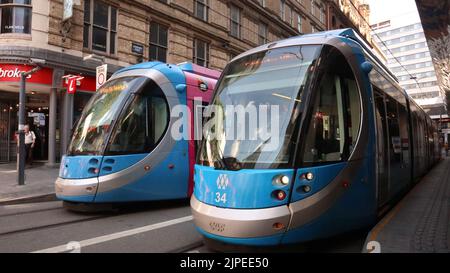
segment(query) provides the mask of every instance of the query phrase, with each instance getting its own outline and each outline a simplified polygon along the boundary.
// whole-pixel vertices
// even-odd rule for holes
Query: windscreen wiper
[[[223,169],[227,170],[231,170],[230,169],[228,165],[226,162],[225,158],[223,157],[223,153],[218,145],[217,146],[217,150],[219,153],[219,155],[218,160],[219,160],[221,165]]]

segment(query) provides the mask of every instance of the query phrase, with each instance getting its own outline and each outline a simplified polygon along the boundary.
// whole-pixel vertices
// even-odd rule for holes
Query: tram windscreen
[[[109,81],[102,86],[93,96],[83,111],[82,115],[73,133],[72,139],[68,151],[68,155],[93,155],[102,153],[103,148],[111,129],[113,121],[119,113],[122,105],[128,94],[132,90],[139,88],[145,80],[145,78],[139,77],[124,77]]]
[[[296,129],[303,110],[304,90],[322,47],[314,45],[306,46],[293,46],[268,50],[249,55],[235,61],[228,66],[220,83],[213,103],[209,106],[204,131],[204,139],[202,143],[199,158],[200,164],[220,168],[235,170],[243,168],[283,168],[288,166],[292,156],[292,146]]]

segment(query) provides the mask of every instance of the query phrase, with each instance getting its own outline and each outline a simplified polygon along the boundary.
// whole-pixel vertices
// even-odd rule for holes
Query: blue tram
[[[369,226],[439,160],[440,154],[437,126],[400,86],[394,75],[386,68],[358,35],[350,28],[300,36],[268,44],[243,53],[229,63],[217,85],[211,107],[215,107],[216,114],[210,115],[209,121],[216,125],[206,128],[206,135],[200,147],[195,168],[194,193],[190,200],[196,228],[205,238],[229,244],[261,246],[295,243],[318,239]],[[241,125],[251,118],[237,117],[238,113],[224,110],[225,105],[241,106],[245,109],[250,105],[261,107],[265,105],[277,106],[279,112],[268,126],[279,125],[269,136],[259,136],[260,128]],[[227,127],[220,124],[240,119],[235,128],[246,128],[245,134],[257,134],[254,138],[218,137],[228,135]],[[273,139],[279,139],[274,145],[269,144]]]
[[[192,137],[176,140],[171,134],[172,127],[179,118],[171,115],[172,109],[181,105],[189,109],[187,116],[183,117],[183,135],[191,134],[200,123],[194,124],[194,99],[201,98],[205,105],[211,100],[214,87],[220,72],[189,63],[174,65],[157,62],[147,62],[127,67],[115,73],[93,96],[83,111],[82,115],[75,128],[66,155],[62,158],[59,175],[55,184],[56,194],[70,208],[77,208],[78,204],[160,200],[188,198],[191,194],[193,187],[193,171],[196,143]]]

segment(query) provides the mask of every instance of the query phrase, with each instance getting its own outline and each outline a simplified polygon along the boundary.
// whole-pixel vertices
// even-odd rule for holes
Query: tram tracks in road
[[[99,216],[92,216],[92,217],[73,220],[65,221],[57,223],[45,224],[37,226],[28,227],[28,228],[17,229],[9,231],[4,232],[0,232],[0,238],[12,235],[29,232],[41,230],[69,225],[79,223],[93,221],[106,218],[116,216],[114,215],[103,215]],[[31,214],[34,212],[31,212],[27,213],[23,213],[8,215],[9,216],[15,216],[27,214]],[[38,212],[63,210],[62,208],[60,209],[49,209],[40,211]]]
[[[121,231],[100,236],[94,237],[77,242],[79,248],[83,247],[87,247],[100,244],[109,242],[114,240],[121,239],[149,232],[187,222],[192,221],[192,216],[188,215],[188,216],[181,217],[161,222],[155,223],[148,225],[126,230]],[[67,244],[56,246],[35,251],[33,253],[54,253],[65,252],[67,249]]]
[[[35,207],[40,204],[30,204],[30,208],[26,207],[11,205],[10,209],[15,211],[8,213],[6,212],[0,213],[0,234],[0,238],[11,235],[35,231],[58,227],[69,226],[69,225],[100,220],[120,216],[149,211],[157,211],[162,209],[175,208],[179,207],[185,203],[181,200],[170,202],[154,202],[148,203],[144,202],[140,203],[128,204],[120,206],[116,209],[108,211],[76,212],[67,210],[61,203],[48,206],[40,209]],[[10,227],[5,227],[2,223],[9,223]]]
[[[38,212],[52,211],[61,210],[64,208],[58,207],[56,208],[47,208],[39,210],[27,211],[20,212],[16,212],[8,214],[0,214],[0,220],[3,217],[11,217],[23,215],[30,214]]]
[[[114,211],[89,213],[68,211],[60,203],[34,204],[23,206],[12,206],[0,208],[0,239],[1,251],[10,252],[67,252],[69,243],[78,243],[84,252],[92,250],[96,252],[101,251],[104,245],[106,251],[114,251],[114,247],[121,250],[125,241],[136,242],[136,238],[155,238],[155,242],[160,242],[160,237],[150,234],[163,234],[167,236],[167,228],[173,229],[175,237],[187,236],[192,239],[175,240],[168,238],[168,245],[160,247],[152,244],[153,240],[144,242],[136,248],[138,252],[152,252],[160,250],[164,252],[170,252],[170,249],[179,249],[171,252],[182,252],[184,248],[188,250],[202,246],[193,235],[192,218],[186,206],[186,202],[176,202],[152,202],[131,204]],[[185,223],[187,226],[179,227]]]

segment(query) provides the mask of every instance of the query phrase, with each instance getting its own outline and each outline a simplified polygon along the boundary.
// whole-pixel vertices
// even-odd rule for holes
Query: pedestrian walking
[[[25,150],[26,150],[25,154],[26,162],[30,165],[34,164],[33,163],[33,149],[35,145],[36,137],[34,132],[32,131],[30,131],[29,125],[25,125],[24,127],[25,137]]]

